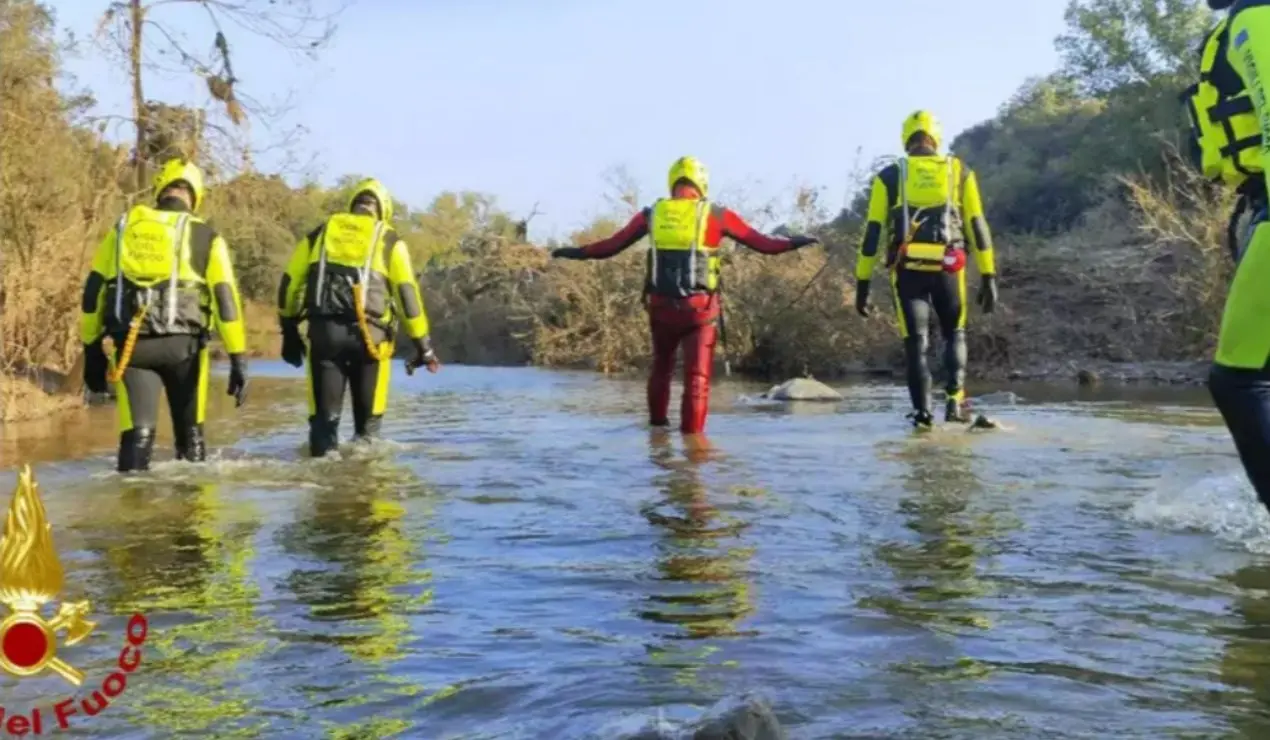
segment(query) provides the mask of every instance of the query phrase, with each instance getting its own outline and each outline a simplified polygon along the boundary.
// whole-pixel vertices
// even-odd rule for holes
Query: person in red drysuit
[[[720,304],[719,295],[720,246],[724,236],[763,254],[777,254],[819,243],[813,236],[795,236],[787,239],[768,236],[754,229],[733,211],[707,201],[708,171],[696,158],[682,157],[673,164],[668,175],[671,197],[660,200],[636,214],[626,226],[609,238],[582,246],[554,249],[552,258],[579,259],[605,259],[615,256],[648,235],[651,240],[645,289],[654,356],[646,393],[651,426],[667,426],[672,378],[678,346],[684,343],[684,390],[681,414],[681,431],[686,434],[703,433],[706,421]]]

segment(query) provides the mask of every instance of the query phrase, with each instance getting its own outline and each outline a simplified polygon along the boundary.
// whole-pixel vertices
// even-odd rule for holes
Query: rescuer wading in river
[[[226,241],[196,214],[205,196],[203,174],[194,164],[176,158],[165,163],[154,180],[155,205],[139,204],[129,209],[98,245],[83,292],[80,331],[85,350],[84,379],[89,391],[106,392],[108,380],[116,385],[119,430],[118,471],[148,470],[154,441],[160,390],[165,391],[172,420],[177,459],[201,461],[205,460],[204,424],[209,367],[208,342],[213,323],[231,360],[228,393],[242,406],[246,390],[245,334],[239,294]],[[114,369],[110,369],[101,343],[108,334],[115,346]]]
[[[814,237],[798,236],[787,239],[771,237],[758,232],[733,211],[708,201],[708,172],[702,163],[691,157],[683,157],[671,164],[668,179],[671,198],[660,199],[634,216],[628,224],[611,237],[585,246],[554,249],[551,257],[571,259],[604,259],[613,257],[648,235],[650,239],[645,286],[654,354],[647,390],[648,412],[652,426],[667,426],[672,374],[679,345],[684,343],[684,387],[680,429],[686,435],[704,432],[708,411],[710,384],[720,308],[719,288],[721,243],[724,236],[763,254],[776,254],[819,243]]]
[[[1206,177],[1235,187],[1241,196],[1227,235],[1237,264],[1223,313],[1217,347],[1208,382],[1210,392],[1230,432],[1247,475],[1263,505],[1270,509],[1270,294],[1270,231],[1266,211],[1267,176],[1262,163],[1270,140],[1270,106],[1267,102],[1267,81],[1260,72],[1270,72],[1270,0],[1208,0],[1211,9],[1230,11],[1205,39],[1200,52],[1200,80],[1183,94],[1195,129],[1200,168]],[[1252,214],[1248,226],[1240,234],[1234,226],[1243,212]]]
[[[413,273],[407,246],[391,225],[393,202],[386,188],[375,179],[366,179],[355,185],[347,212],[336,213],[298,242],[278,289],[278,307],[283,338],[282,359],[298,368],[305,362],[306,348],[299,329],[299,321],[308,320],[309,454],[318,458],[339,447],[338,431],[346,383],[350,385],[355,435],[364,439],[378,436],[386,408],[398,318],[402,320],[413,345],[413,355],[405,362],[408,374],[423,365],[435,374],[440,366],[429,340],[429,325],[419,285]]]
[[[905,346],[907,383],[913,410],[909,417],[918,429],[932,426],[931,381],[926,355],[931,310],[936,316],[944,343],[946,421],[969,422],[964,397],[966,355],[965,328],[967,310],[965,265],[967,244],[973,248],[982,281],[977,301],[985,313],[993,312],[997,299],[994,251],[974,172],[954,156],[937,154],[942,138],[941,126],[931,113],[917,110],[904,121],[902,135],[906,156],[879,171],[872,180],[866,229],[858,256],[856,310],[867,317],[871,277],[885,236],[886,263],[901,336]]]

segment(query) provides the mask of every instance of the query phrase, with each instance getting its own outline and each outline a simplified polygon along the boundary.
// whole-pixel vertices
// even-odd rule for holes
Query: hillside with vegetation
[[[986,318],[971,307],[968,331],[972,376],[1046,377],[1125,363],[1203,363],[1212,353],[1231,267],[1222,242],[1232,194],[1200,181],[1184,159],[1186,122],[1176,96],[1192,76],[1200,37],[1213,20],[1204,3],[1191,0],[1072,0],[1065,33],[1056,40],[1064,65],[1046,78],[1027,81],[993,118],[958,134],[950,146],[978,172],[998,248],[1002,305]],[[274,355],[279,343],[271,306],[281,269],[299,237],[347,202],[347,189],[360,173],[351,173],[332,186],[293,186],[280,174],[257,171],[238,134],[243,118],[264,113],[237,90],[224,35],[214,30],[220,57],[189,66],[205,77],[216,104],[197,110],[146,99],[141,82],[151,46],[166,42],[156,33],[140,39],[125,9],[150,12],[142,3],[120,3],[120,16],[102,19],[119,36],[122,62],[133,72],[133,140],[123,146],[106,138],[89,92],[68,92],[61,80],[62,47],[53,15],[31,0],[0,0],[0,373],[0,420],[80,402],[77,320],[81,286],[94,248],[128,203],[151,196],[144,186],[154,166],[175,154],[195,157],[210,175],[205,215],[230,243],[245,300],[253,355]],[[444,192],[425,205],[397,203],[395,219],[421,277],[437,350],[444,362],[580,367],[615,373],[642,367],[648,355],[646,320],[641,304],[643,249],[603,262],[550,262],[544,244],[530,243],[531,215],[507,213],[490,193]],[[726,189],[719,197],[760,227],[818,232],[826,246],[774,258],[730,248],[725,261],[726,355],[735,371],[773,379],[807,372],[823,378],[898,368],[902,357],[892,309],[884,298],[868,320],[854,313],[854,255],[871,164],[859,173],[860,192],[851,208],[834,213],[810,187],[766,203]],[[616,178],[612,213],[569,238],[577,242],[609,233],[652,196]],[[335,29],[328,19],[312,36],[257,26],[278,43],[316,49]]]

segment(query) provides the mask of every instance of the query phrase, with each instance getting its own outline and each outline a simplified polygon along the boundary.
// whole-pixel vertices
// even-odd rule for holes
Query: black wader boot
[[[357,434],[357,440],[368,441],[379,438],[381,434],[382,424],[382,415],[369,416],[364,425],[364,429]]]
[[[323,457],[330,451],[337,450],[339,446],[338,429],[340,421],[339,416],[331,419],[324,419],[315,416],[309,418],[310,430],[309,438],[310,454],[314,458]]]
[[[945,341],[943,361],[946,378],[946,389],[947,400],[945,406],[945,422],[970,422],[970,415],[964,401],[964,396],[967,356],[967,350],[964,330],[958,329]]]
[[[176,431],[176,459],[194,462],[203,462],[206,458],[205,444],[202,425],[195,425],[189,428]]]
[[[912,405],[914,410],[907,416],[917,428],[930,428],[933,424],[933,416],[930,410],[931,400],[931,379],[926,360],[927,338],[925,334],[919,334],[905,339],[906,370],[906,379]]]
[[[141,427],[132,429],[121,434],[118,453],[117,470],[121,472],[142,471],[149,470],[152,450],[155,438],[153,429]]]

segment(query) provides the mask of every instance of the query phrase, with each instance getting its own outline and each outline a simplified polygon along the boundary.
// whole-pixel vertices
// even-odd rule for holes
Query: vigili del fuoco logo
[[[52,538],[52,531],[29,466],[23,467],[11,502],[0,542],[0,601],[9,612],[0,624],[0,669],[19,679],[59,676],[74,687],[82,687],[86,675],[59,654],[59,648],[74,646],[86,638],[98,625],[89,619],[89,601],[60,602],[55,615],[47,619],[41,612],[63,591],[64,575]],[[16,713],[0,705],[0,726],[12,736],[39,735],[60,729],[69,729],[74,718],[95,716],[103,711],[127,689],[128,677],[138,668],[149,625],[142,614],[134,614],[128,621],[124,644],[111,671],[93,690],[31,708],[25,713]]]

